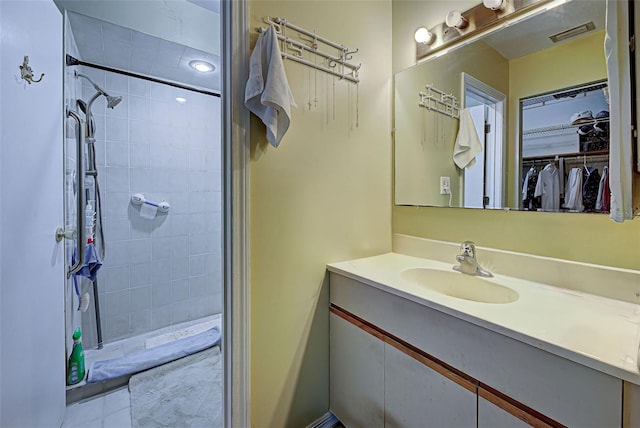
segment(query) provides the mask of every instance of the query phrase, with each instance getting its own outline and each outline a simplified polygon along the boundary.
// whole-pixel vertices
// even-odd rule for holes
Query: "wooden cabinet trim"
[[[481,383],[478,389],[478,395],[491,403],[530,425],[536,428],[566,428],[566,426],[550,418],[519,402],[488,386]]]
[[[332,303],[330,307],[330,312],[352,324],[382,341],[390,345],[464,388],[474,393],[528,424],[537,428],[566,428],[566,426],[511,398],[437,358],[348,311]]]

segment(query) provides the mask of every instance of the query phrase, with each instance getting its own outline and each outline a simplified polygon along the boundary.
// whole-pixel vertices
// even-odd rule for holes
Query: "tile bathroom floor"
[[[62,428],[131,428],[131,423],[130,393],[127,386],[115,390],[67,406],[65,418]]]
[[[62,428],[131,428],[131,414],[130,397],[128,385],[120,388],[67,405],[65,417]],[[145,349],[147,340],[161,339],[156,345],[168,341],[168,336],[174,336],[173,340],[183,337],[185,333],[192,334],[203,330],[202,326],[209,328],[213,325],[220,326],[221,320],[220,314],[164,328],[159,330],[109,344],[105,344],[103,350],[85,350],[86,368],[94,361],[115,358]],[[195,326],[196,331],[189,331]]]

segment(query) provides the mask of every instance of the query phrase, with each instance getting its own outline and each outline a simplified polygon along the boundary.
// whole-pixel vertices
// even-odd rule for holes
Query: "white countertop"
[[[495,274],[491,281],[508,287],[520,294],[518,300],[512,303],[496,304],[469,301],[442,294],[403,279],[400,272],[413,268],[452,270],[453,264],[393,253],[377,256],[328,264],[328,270],[467,321],[608,374],[640,385],[640,371],[638,367],[638,355],[640,347],[640,305],[556,287],[516,278]]]

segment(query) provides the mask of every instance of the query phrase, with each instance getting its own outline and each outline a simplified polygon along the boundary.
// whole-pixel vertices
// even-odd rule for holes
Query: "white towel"
[[[454,147],[453,155],[453,159],[457,166],[462,169],[473,167],[476,163],[475,158],[477,154],[481,153],[483,148],[477,132],[471,115],[469,109],[465,109],[460,110],[459,124],[459,128]]]
[[[277,148],[290,125],[290,107],[296,105],[289,87],[281,55],[277,34],[272,24],[258,39],[250,58],[250,69],[249,78],[245,90],[245,106],[253,113],[260,118],[266,126],[268,142],[273,146]]]

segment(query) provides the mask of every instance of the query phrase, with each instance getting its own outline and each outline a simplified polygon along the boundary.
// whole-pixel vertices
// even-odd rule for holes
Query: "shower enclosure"
[[[65,106],[67,113],[65,139],[65,230],[75,230],[74,240],[66,239],[67,278],[65,296],[67,351],[72,348],[72,332],[80,326],[89,360],[107,359],[127,352],[126,346],[114,350],[113,345],[134,337],[152,338],[157,334],[180,328],[175,337],[191,334],[183,328],[207,322],[218,322],[222,311],[222,194],[219,47],[215,39],[194,42],[198,48],[145,31],[130,24],[126,26],[67,10],[65,20]],[[184,1],[198,15],[217,19],[217,14]],[[201,68],[203,63],[212,65],[212,69]]]

